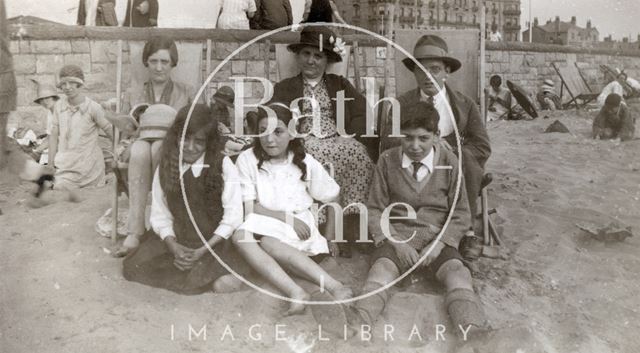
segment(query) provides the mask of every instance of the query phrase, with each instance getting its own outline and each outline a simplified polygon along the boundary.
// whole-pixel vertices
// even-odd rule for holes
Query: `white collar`
[[[308,84],[313,88],[315,88],[320,82],[323,78],[323,76],[321,76],[315,79],[313,79],[303,78],[304,83]]]
[[[182,162],[181,175],[183,175],[187,170],[191,169],[193,176],[197,178],[201,175],[203,169],[209,166],[204,164],[205,154],[204,152],[193,164],[183,163]]]
[[[435,147],[432,147],[431,151],[419,162],[428,169],[430,173],[433,172],[434,154]],[[412,165],[414,161],[409,158],[405,153],[402,153],[402,168],[407,168]]]
[[[442,88],[437,95],[433,96],[434,100],[434,104],[437,104],[441,102],[446,96],[446,86],[444,85],[443,84]],[[427,101],[430,96],[425,93],[420,89],[419,89],[421,97],[421,100],[426,101]]]

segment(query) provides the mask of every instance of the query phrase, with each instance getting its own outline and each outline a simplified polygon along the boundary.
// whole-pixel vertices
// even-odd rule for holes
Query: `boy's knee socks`
[[[386,289],[375,294],[367,296],[367,297],[356,302],[354,307],[358,312],[367,325],[373,325],[378,316],[382,313],[387,303],[388,297]],[[367,281],[362,290],[362,294],[370,293],[382,287],[382,284],[375,282]]]

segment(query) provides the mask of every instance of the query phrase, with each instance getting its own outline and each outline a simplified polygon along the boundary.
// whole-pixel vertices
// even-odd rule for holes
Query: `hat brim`
[[[79,84],[81,87],[85,85],[85,81],[77,77],[70,76],[66,76],[61,78],[60,79],[60,80],[58,84],[57,83],[57,88],[61,89],[63,83],[68,82],[73,82]]]
[[[318,45],[316,43],[312,43],[300,42],[301,43],[297,43],[289,44],[287,47],[288,50],[294,53],[298,53],[302,48],[307,47],[311,47],[315,48],[320,49]],[[342,62],[342,57],[338,54],[329,49],[323,48],[323,52],[327,55],[331,62]]]
[[[55,94],[51,94],[53,95],[47,95],[36,98],[33,102],[37,104],[39,104],[41,100],[48,98],[55,98],[56,100],[60,99],[59,95]]]
[[[417,60],[439,60],[443,61],[446,65],[450,67],[450,72],[452,73],[460,69],[462,65],[460,61],[456,59],[451,57],[441,56],[429,56],[425,57],[414,58]],[[414,61],[410,58],[406,58],[402,60],[402,61],[405,66],[408,70],[413,72],[416,65]]]
[[[234,106],[234,104],[233,103],[218,97],[214,96],[212,98],[217,102],[222,104],[226,106],[226,107],[233,108]]]

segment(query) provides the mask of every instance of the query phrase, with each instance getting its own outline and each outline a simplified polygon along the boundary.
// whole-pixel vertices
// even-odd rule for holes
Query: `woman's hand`
[[[305,240],[309,239],[311,234],[311,231],[309,227],[306,223],[299,219],[295,217],[294,218],[293,217],[294,221],[293,227],[300,239]]]
[[[169,250],[174,256],[174,266],[183,271],[191,269],[193,265],[197,260],[193,260],[195,250],[182,245],[177,242],[175,237],[171,236],[166,238],[165,241]]]

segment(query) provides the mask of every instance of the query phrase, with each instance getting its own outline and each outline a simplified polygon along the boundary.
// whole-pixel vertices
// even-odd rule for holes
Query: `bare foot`
[[[139,246],[140,242],[139,237],[135,235],[128,235],[125,239],[121,247],[112,253],[112,257],[119,258],[124,257],[134,250]]]
[[[301,303],[291,302],[289,309],[285,311],[284,316],[302,315],[305,311],[305,304]],[[299,291],[294,292],[290,297],[291,299],[305,301],[309,299],[309,294],[300,288]]]
[[[331,292],[331,293],[336,301],[339,301],[348,299],[353,297],[353,292],[351,288],[343,285],[341,285],[341,286],[332,291]]]

